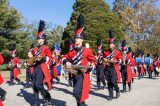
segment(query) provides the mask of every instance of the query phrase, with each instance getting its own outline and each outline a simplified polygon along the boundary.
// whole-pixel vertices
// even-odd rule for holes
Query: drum
[[[137,57],[136,59],[136,63],[139,64],[143,63],[142,62],[142,58],[141,57]]]
[[[156,70],[159,74],[160,70],[160,67],[156,67]]]
[[[150,57],[145,57],[145,63],[146,65],[150,65]]]

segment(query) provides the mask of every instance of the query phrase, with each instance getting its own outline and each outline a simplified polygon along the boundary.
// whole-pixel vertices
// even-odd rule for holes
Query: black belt
[[[103,63],[97,63],[97,65],[103,65]]]
[[[81,70],[76,70],[78,71],[77,74],[83,74]]]

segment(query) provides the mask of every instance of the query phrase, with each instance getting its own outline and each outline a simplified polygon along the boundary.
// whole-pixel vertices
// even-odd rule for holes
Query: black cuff
[[[63,65],[66,65],[66,61],[67,62],[69,61],[66,59],[63,60]]]
[[[125,63],[128,64],[128,59],[127,60],[126,58]]]
[[[88,68],[86,72],[86,73],[90,73],[92,70],[92,68]]]
[[[41,62],[46,62],[46,57],[43,57],[41,60]]]

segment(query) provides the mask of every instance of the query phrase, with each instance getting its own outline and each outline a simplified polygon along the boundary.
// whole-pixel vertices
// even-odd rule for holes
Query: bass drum
[[[160,73],[160,67],[156,67],[156,71]]]

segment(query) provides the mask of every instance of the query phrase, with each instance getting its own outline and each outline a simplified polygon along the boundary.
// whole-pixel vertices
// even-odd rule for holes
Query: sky
[[[44,20],[48,22],[52,22],[54,24],[60,25],[64,27],[68,24],[67,23],[70,19],[71,15],[73,11],[72,7],[75,1],[76,0],[10,0],[10,6],[14,6],[21,14],[22,12],[23,17],[25,18],[22,20],[29,23],[41,20]],[[106,1],[110,6],[112,9],[113,5],[113,1],[115,0],[106,0]],[[159,1],[157,4],[160,8],[160,0]]]
[[[23,20],[26,22],[30,22],[35,21],[44,20],[48,22],[52,22],[54,24],[60,25],[65,27],[70,19],[71,15],[73,11],[72,7],[75,1],[76,0],[10,0],[10,6],[14,6],[19,12],[21,12],[24,18]],[[110,5],[112,5],[113,1],[114,0],[107,0]]]

